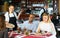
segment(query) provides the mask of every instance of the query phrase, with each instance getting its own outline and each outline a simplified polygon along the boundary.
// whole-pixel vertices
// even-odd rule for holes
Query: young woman
[[[56,38],[56,33],[55,28],[53,23],[51,22],[50,17],[48,13],[43,13],[42,16],[42,21],[40,22],[36,32],[38,33],[47,34],[52,34],[53,36],[53,38]]]
[[[3,15],[0,15],[0,38],[8,38],[8,32],[6,27],[5,18]]]
[[[16,26],[12,29],[15,30],[17,29],[17,25],[16,21],[17,19],[17,15],[15,11],[14,13],[14,6],[12,5],[9,6],[9,11],[5,13],[5,21],[9,22],[10,23],[15,25]]]

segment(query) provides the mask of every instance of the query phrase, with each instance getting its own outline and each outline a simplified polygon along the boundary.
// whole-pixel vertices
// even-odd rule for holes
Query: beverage
[[[21,28],[17,28],[18,33],[20,33],[21,32]]]
[[[22,32],[22,34],[25,34],[26,30],[27,31],[25,27]]]
[[[32,33],[32,30],[29,30],[30,33]]]
[[[9,32],[12,32],[13,30],[14,29],[9,29]]]

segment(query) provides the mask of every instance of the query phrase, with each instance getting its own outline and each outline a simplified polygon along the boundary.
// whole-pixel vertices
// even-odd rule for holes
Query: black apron
[[[13,28],[13,30],[16,30],[17,28],[16,18],[13,12],[14,17],[11,17],[9,16],[9,23],[14,24],[16,26]],[[9,15],[9,14],[8,14]]]

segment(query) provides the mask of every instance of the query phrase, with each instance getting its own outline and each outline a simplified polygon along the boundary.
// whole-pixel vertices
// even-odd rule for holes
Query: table
[[[14,34],[13,33],[12,38],[46,38],[46,36],[42,36],[40,35],[41,36],[31,35],[27,35],[29,36],[24,35]]]
[[[9,32],[9,37],[16,38],[49,38],[49,36],[41,35],[26,35],[17,33],[13,31],[11,32]]]
[[[44,36],[46,35],[26,35],[17,33],[13,31],[8,34],[10,34],[9,37],[16,38],[54,38],[54,37],[50,35]]]

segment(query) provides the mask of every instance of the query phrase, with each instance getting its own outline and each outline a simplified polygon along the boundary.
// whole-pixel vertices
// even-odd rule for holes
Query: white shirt
[[[23,26],[19,26],[23,29],[26,28],[28,30],[32,30],[32,32],[36,32],[37,26],[38,28],[39,21],[33,21],[30,25],[29,21],[25,21],[22,25]]]
[[[38,27],[40,27],[40,30],[49,32],[53,34],[53,35],[57,35],[56,34],[55,28],[53,23],[48,23],[40,22]]]
[[[18,18],[15,12],[14,12],[10,14],[9,15],[7,11],[4,16],[5,16],[5,21],[9,22],[9,17],[14,17],[15,16],[17,20]],[[13,13],[14,13],[14,14],[13,15]]]
[[[8,17],[12,17],[16,16],[12,13],[8,15],[10,16]]]

